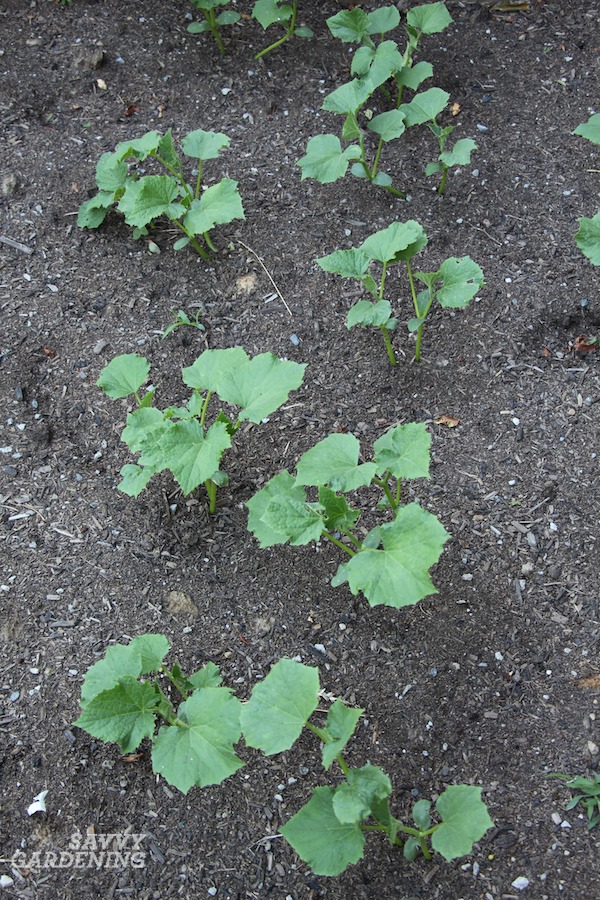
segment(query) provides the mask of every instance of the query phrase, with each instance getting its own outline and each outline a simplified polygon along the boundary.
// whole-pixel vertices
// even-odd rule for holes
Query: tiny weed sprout
[[[203,13],[204,19],[200,22],[192,22],[187,29],[189,33],[196,34],[208,32],[212,34],[222,56],[226,53],[220,30],[222,26],[234,25],[241,19],[240,14],[233,10],[227,9],[217,13],[217,10],[221,7],[229,5],[230,0],[192,0],[193,5]]]
[[[579,229],[575,235],[575,242],[584,255],[596,266],[600,265],[600,211],[591,218],[579,218]],[[579,125],[572,133],[585,138],[596,145],[600,145],[600,112],[590,116],[587,122]]]
[[[280,544],[303,545],[326,538],[351,558],[340,565],[331,583],[335,587],[347,582],[353,594],[363,593],[371,606],[385,605],[397,608],[415,604],[424,597],[437,593],[428,571],[438,560],[449,535],[436,516],[423,509],[415,502],[400,506],[402,480],[429,477],[429,461],[431,438],[424,423],[409,423],[392,428],[374,443],[372,461],[359,464],[360,442],[352,434],[331,434],[304,453],[298,461],[295,478],[286,470],[280,472],[246,503],[249,512],[248,529],[258,539],[261,549]],[[392,520],[375,526],[362,538],[358,537],[357,524],[361,511],[350,506],[344,495],[371,484],[383,492],[378,507],[391,513]],[[309,501],[307,487],[316,488],[317,501]]]
[[[210,235],[211,228],[245,217],[237,182],[227,177],[203,190],[202,180],[204,162],[218,157],[221,151],[230,144],[230,138],[221,133],[207,132],[200,129],[186,135],[180,145],[184,155],[196,160],[197,173],[194,185],[185,180],[182,161],[175,148],[171,130],[164,135],[152,130],[136,140],[120,143],[114,152],[102,154],[96,168],[97,195],[81,204],[77,221],[79,227],[92,229],[100,226],[112,206],[124,215],[125,222],[132,227],[134,239],[148,234],[148,227],[165,216],[184,235],[173,245],[176,251],[190,244],[205,259],[209,258],[208,250],[216,251]],[[127,160],[135,160],[138,164],[149,159],[157,161],[169,173],[165,175],[141,175],[127,164]]]
[[[134,396],[139,408],[128,415],[122,438],[132,453],[140,453],[138,464],[126,464],[121,470],[122,479],[118,489],[131,496],[138,496],[154,474],[166,470],[171,471],[185,496],[204,483],[209,501],[209,513],[215,513],[217,488],[228,483],[227,475],[219,469],[222,455],[231,445],[233,438],[243,421],[260,423],[288,399],[289,392],[298,388],[303,381],[305,365],[280,359],[267,352],[250,359],[242,348],[204,351],[192,366],[182,369],[183,382],[194,390],[185,407],[171,406],[161,411],[153,406],[155,390],[151,388],[143,397],[139,393],[149,374],[150,366],[146,359],[136,354],[127,354],[115,358],[102,370],[97,383],[109,397],[116,399]],[[235,421],[221,409],[210,427],[205,427],[210,400],[213,392],[224,402],[241,408]]]
[[[256,54],[255,59],[259,59],[286,42],[294,36],[305,38],[313,38],[313,32],[309,27],[297,25],[297,0],[287,3],[282,0],[257,0],[252,11],[252,17],[257,20],[265,31],[275,24],[282,26],[284,33],[280,38]]]
[[[581,804],[585,810],[588,818],[588,829],[591,830],[600,824],[600,774],[596,774],[590,779],[580,776],[573,777],[562,773],[553,773],[547,777],[560,778],[574,794],[565,809],[571,810]]]
[[[386,278],[390,264],[405,262],[415,316],[408,320],[408,331],[417,333],[415,360],[420,361],[423,327],[435,299],[444,308],[465,308],[485,282],[481,268],[469,257],[446,259],[436,272],[413,272],[411,259],[427,245],[427,234],[418,222],[410,220],[404,223],[396,222],[367,238],[360,247],[346,250],[338,250],[316,261],[324,271],[359,280],[374,300],[360,300],[350,310],[347,317],[348,330],[356,325],[379,327],[391,365],[397,365],[389,333],[396,328],[398,320],[391,315],[391,303],[385,298]],[[374,262],[382,267],[378,281],[370,271]],[[417,293],[415,279],[425,284],[425,289]]]
[[[204,325],[200,321],[200,317],[203,311],[202,309],[198,309],[193,320],[189,318],[188,314],[183,310],[179,310],[177,313],[173,313],[174,317],[174,321],[164,330],[161,337],[165,338],[176,329],[183,326],[187,326],[195,328],[203,332],[206,330]]]
[[[407,196],[396,188],[390,175],[380,170],[380,159],[384,145],[402,136],[408,126],[427,123],[437,138],[440,149],[438,160],[428,168],[428,175],[439,171],[442,176],[439,192],[444,193],[449,167],[468,163],[475,144],[470,138],[457,142],[452,151],[445,150],[445,143],[454,127],[441,128],[435,119],[447,105],[449,94],[436,88],[415,95],[409,104],[402,103],[405,87],[415,92],[433,73],[433,67],[423,60],[413,66],[413,58],[422,36],[443,31],[452,21],[443,3],[439,2],[411,9],[408,13],[405,28],[409,40],[403,54],[394,40],[383,40],[377,45],[372,37],[384,35],[398,26],[401,17],[396,7],[387,7],[368,13],[359,8],[342,11],[326,21],[334,36],[345,42],[359,44],[351,65],[352,81],[338,88],[325,98],[322,109],[343,115],[342,140],[349,144],[343,149],[339,138],[332,134],[319,135],[309,139],[305,156],[298,160],[303,179],[312,178],[322,183],[329,183],[344,177],[350,165],[352,174],[381,187],[401,198]],[[376,115],[365,105],[379,88],[391,101],[392,97],[386,85],[392,80],[397,85],[394,108]],[[374,135],[377,142],[372,157],[368,145]]]
[[[472,852],[473,846],[493,825],[479,787],[470,785],[450,785],[439,795],[434,806],[427,800],[416,801],[411,812],[412,824],[405,824],[390,811],[391,780],[381,767],[369,763],[357,768],[350,767],[343,753],[364,710],[351,707],[337,698],[325,713],[319,709],[321,688],[318,669],[290,659],[280,659],[254,688],[248,701],[242,702],[222,682],[219,668],[210,662],[187,677],[176,662],[170,669],[164,661],[170,647],[163,634],[147,634],[135,638],[127,645],[115,645],[87,671],[82,688],[80,716],[74,724],[97,739],[118,744],[123,754],[134,752],[145,738],[151,742],[152,771],[185,794],[195,787],[220,784],[245,765],[236,748],[243,736],[246,745],[271,756],[291,749],[305,729],[320,741],[322,766],[327,772],[335,762],[339,770],[334,786],[317,786],[308,802],[282,827],[281,834],[316,875],[335,876],[363,858],[367,834],[380,831],[410,862],[419,854],[431,860],[433,850],[448,862]]]

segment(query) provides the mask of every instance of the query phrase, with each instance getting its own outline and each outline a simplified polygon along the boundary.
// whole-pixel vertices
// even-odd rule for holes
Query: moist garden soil
[[[1,863],[13,897],[265,898],[590,898],[598,892],[598,837],[578,810],[563,811],[570,794],[549,772],[592,775],[598,767],[598,500],[596,483],[600,352],[576,352],[577,339],[599,333],[598,273],[573,243],[578,218],[598,210],[599,158],[593,146],[570,132],[598,108],[600,4],[531,1],[523,12],[497,13],[486,2],[448,2],[454,25],[423,41],[420,58],[433,62],[434,84],[451,93],[457,137],[474,137],[479,146],[470,165],[451,174],[444,199],[422,169],[436,155],[429,131],[416,128],[385,148],[383,166],[411,196],[405,202],[350,176],[330,186],[302,180],[296,163],[311,135],[340,129],[341,119],[319,110],[325,95],[348,79],[351,54],[324,25],[336,3],[301,2],[301,18],[316,32],[313,41],[294,40],[256,63],[252,57],[271,38],[250,18],[224,33],[228,54],[222,59],[211,37],[187,34],[191,5],[174,0],[42,2],[0,1],[1,227],[0,261],[2,328],[0,341],[2,553],[1,696],[1,855],[66,850],[75,831],[146,833],[144,868],[20,869]],[[495,825],[465,860],[406,863],[381,835],[370,835],[364,859],[337,878],[315,877],[277,833],[319,784],[337,783],[321,767],[317,740],[306,734],[290,752],[269,758],[241,748],[248,765],[220,787],[180,794],[152,774],[148,745],[127,759],[74,727],[83,674],[109,647],[144,632],[165,632],[184,670],[212,659],[242,699],[282,655],[318,666],[324,691],[366,709],[347,754],[351,765],[380,764],[393,779],[393,810],[405,817],[416,798],[431,798],[452,783],[480,784]],[[336,430],[359,436],[366,459],[375,440],[394,423],[427,421],[432,437],[432,478],[412,483],[405,492],[439,517],[452,536],[433,574],[439,593],[410,608],[375,607],[330,583],[340,558],[333,545],[261,550],[246,528],[245,500],[317,441]],[[236,346],[308,363],[304,384],[266,424],[244,427],[224,461],[231,483],[220,491],[217,515],[208,517],[204,493],[185,499],[168,473],[155,478],[137,500],[118,493],[119,469],[132,458],[120,440],[128,402],[110,400],[94,385],[102,366],[119,353],[147,355],[162,406],[187,398],[180,371],[205,349]],[[170,127],[178,140],[197,127],[229,134],[232,147],[206,167],[208,183],[226,175],[239,181],[247,218],[214,231],[219,253],[207,264],[190,247],[176,254],[168,226],[137,242],[116,213],[96,233],[77,229],[77,207],[94,192],[95,162],[120,141]],[[470,255],[485,271],[486,287],[466,311],[435,310],[426,326],[421,364],[414,364],[408,286],[402,275],[389,274],[389,296],[401,322],[393,340],[400,362],[392,370],[378,332],[345,328],[346,311],[361,295],[354,285],[320,271],[314,258],[360,243],[375,230],[412,218],[422,223],[430,239],[418,265],[433,271],[448,256]],[[206,330],[182,328],[160,337],[179,308],[199,317]],[[45,789],[47,812],[27,816],[27,806]],[[363,524],[371,528],[377,516],[367,491]],[[443,415],[459,420],[452,429],[435,421]]]

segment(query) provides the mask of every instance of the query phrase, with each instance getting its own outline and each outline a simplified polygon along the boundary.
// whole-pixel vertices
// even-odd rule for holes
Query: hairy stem
[[[194,196],[194,199],[198,199],[200,191],[203,171],[203,160],[198,160],[198,171]]]
[[[200,419],[200,425],[203,429],[210,399],[212,392],[208,390],[201,410]]]
[[[438,194],[443,195],[445,191],[447,178],[448,174],[449,168],[445,163],[442,163],[443,167],[443,171],[441,180],[438,189]]]
[[[383,137],[380,137],[372,168],[372,177],[374,178],[376,175],[380,157],[383,145]]]
[[[189,694],[177,680],[173,675],[171,671],[165,666],[161,666],[160,670],[168,679],[171,683],[181,695],[184,700],[188,698]]]
[[[377,485],[383,490],[392,510],[396,510],[398,505],[398,504],[388,485],[387,480],[377,478],[373,478],[373,482]]]
[[[397,361],[394,352],[389,333],[389,329],[384,325],[378,327],[379,328],[383,338],[387,353],[389,361],[392,366],[397,366]]]
[[[212,34],[217,44],[220,53],[223,57],[225,54],[225,49],[216,20],[216,15],[214,9],[204,11],[206,17]]]
[[[188,238],[190,242],[194,248],[202,258],[206,260],[210,260],[210,256],[198,242],[194,236],[184,227],[182,223],[175,219],[173,221],[176,227],[178,227]]]
[[[216,508],[216,503],[217,485],[212,479],[208,479],[205,483],[205,488],[208,496],[209,502],[209,514],[214,515]]]

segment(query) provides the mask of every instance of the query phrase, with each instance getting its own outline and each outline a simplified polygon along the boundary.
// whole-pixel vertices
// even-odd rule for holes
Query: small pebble
[[[516,889],[520,891],[526,889],[529,885],[529,880],[523,876],[519,876],[512,882],[511,886]]]
[[[291,342],[293,346],[298,346],[300,342],[300,339],[295,333],[290,335],[290,342]]]
[[[489,130],[487,126],[478,123],[476,127],[479,132],[484,133],[488,131]]]

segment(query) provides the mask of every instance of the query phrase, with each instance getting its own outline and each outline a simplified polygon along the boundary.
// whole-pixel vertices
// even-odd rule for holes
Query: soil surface
[[[434,65],[434,84],[450,92],[457,136],[477,139],[472,164],[451,174],[444,199],[422,172],[435,153],[429,131],[417,128],[385,148],[385,167],[411,195],[405,203],[350,176],[329,186],[302,180],[296,162],[313,134],[339,130],[340,118],[319,110],[324,96],[349,78],[350,49],[331,37],[324,20],[340,8],[334,3],[302,2],[301,18],[316,32],[313,41],[295,39],[256,63],[252,56],[267,42],[261,28],[249,18],[225,34],[228,54],[222,59],[210,37],[187,34],[191,5],[174,0],[53,2],[0,0],[0,108],[2,165],[0,269],[2,322],[0,346],[2,551],[1,588],[1,852],[6,896],[57,898],[404,898],[589,898],[597,895],[598,837],[578,809],[565,813],[569,792],[546,773],[592,774],[598,770],[598,501],[596,489],[600,352],[575,352],[576,338],[599,332],[598,274],[573,243],[578,217],[598,210],[598,154],[571,131],[598,109],[600,3],[531,0],[523,12],[493,13],[490,2],[448,2],[455,24],[423,42],[421,56]],[[277,833],[318,784],[336,783],[321,767],[318,745],[307,735],[288,753],[266,759],[241,747],[248,766],[218,788],[194,789],[185,797],[152,775],[148,746],[130,760],[75,728],[83,673],[114,643],[157,630],[166,633],[184,670],[212,659],[242,698],[282,655],[319,666],[323,689],[367,710],[347,753],[352,765],[383,765],[394,783],[393,808],[403,817],[417,797],[433,797],[451,783],[481,784],[495,826],[465,860],[408,863],[377,834],[367,841],[365,859],[336,879],[315,877]],[[438,515],[452,536],[432,576],[440,592],[409,609],[376,608],[329,583],[340,560],[334,546],[260,549],[246,528],[244,500],[316,442],[335,430],[358,435],[367,459],[373,442],[393,423],[427,421],[432,435],[432,478],[410,484],[407,495]],[[147,355],[163,406],[187,398],[180,371],[206,349],[238,346],[308,363],[304,384],[266,424],[243,429],[223,462],[231,480],[209,518],[204,491],[185,499],[168,473],[154,479],[137,500],[116,491],[119,469],[132,458],[120,440],[128,402],[110,400],[94,385],[103,366],[121,352]],[[239,181],[247,218],[214,231],[219,253],[208,264],[189,248],[175,254],[167,226],[137,243],[116,213],[95,233],[76,227],[77,207],[93,193],[96,161],[120,141],[169,127],[178,140],[195,128],[226,132],[232,147],[206,168],[208,182],[226,175]],[[389,294],[401,323],[393,339],[400,363],[392,370],[378,332],[345,328],[345,313],[360,295],[356,287],[318,269],[314,258],[358,243],[391,221],[420,220],[430,238],[420,266],[433,271],[448,256],[470,255],[485,271],[486,287],[466,311],[435,310],[426,326],[422,363],[414,364],[408,287],[403,275],[389,274]],[[18,869],[7,862],[16,851],[66,850],[74,832],[145,833],[143,869]],[[178,309],[199,314],[206,331],[184,328],[160,337]],[[45,789],[47,812],[28,817],[27,806]],[[434,423],[443,414],[460,420],[454,429]]]

